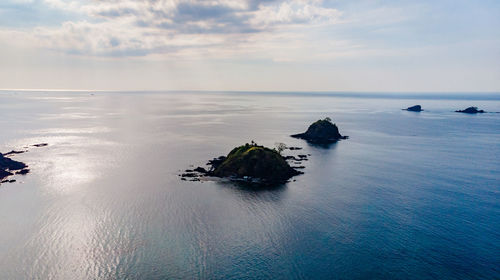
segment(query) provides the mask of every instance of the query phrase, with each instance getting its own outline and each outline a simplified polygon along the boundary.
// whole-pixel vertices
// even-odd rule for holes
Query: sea
[[[17,182],[0,184],[0,279],[500,279],[500,112],[500,93],[365,93],[345,92],[190,92],[18,91],[0,90],[0,152],[24,150],[11,158],[29,164],[30,174],[11,177]],[[285,155],[309,154],[303,174],[282,185],[264,188],[256,188],[222,180],[182,181],[179,176],[184,170],[205,165],[209,159],[227,154],[232,148],[252,141],[270,147],[280,143],[304,149],[283,151]],[[330,117],[348,139],[329,145],[313,145],[288,135],[304,132],[313,121]],[[489,113],[472,115],[453,112],[474,105]],[[417,104],[425,110],[419,113],[400,110]]]

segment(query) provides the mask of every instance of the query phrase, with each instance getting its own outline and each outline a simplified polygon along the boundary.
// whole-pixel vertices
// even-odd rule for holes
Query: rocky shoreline
[[[28,169],[28,165],[23,162],[17,161],[10,158],[10,157],[27,152],[27,150],[23,151],[17,150],[11,150],[10,152],[4,153],[0,153],[0,183],[11,183],[17,181],[14,179],[8,179],[8,177],[15,175],[25,175],[29,173],[31,169]],[[47,143],[41,143],[32,145],[30,146],[34,147],[44,147],[48,145]]]
[[[16,182],[13,179],[9,180],[4,180],[8,177],[16,174],[20,174],[23,175],[29,173],[29,169],[26,167],[28,167],[25,163],[18,161],[16,161],[8,157],[10,155],[17,154],[22,152],[15,151],[11,151],[11,152],[3,154],[0,154],[0,183],[12,182]]]

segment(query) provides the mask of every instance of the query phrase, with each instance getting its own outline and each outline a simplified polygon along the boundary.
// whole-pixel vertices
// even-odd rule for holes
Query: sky
[[[419,1],[335,0],[72,0],[1,0],[0,8],[0,89],[136,90],[316,91],[421,92],[500,92],[500,0],[423,0]]]

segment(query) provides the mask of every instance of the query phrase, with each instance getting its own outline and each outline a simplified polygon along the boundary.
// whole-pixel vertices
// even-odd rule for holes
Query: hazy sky
[[[0,0],[0,88],[138,90],[238,90],[317,91],[500,91],[500,0],[401,1],[241,0]]]

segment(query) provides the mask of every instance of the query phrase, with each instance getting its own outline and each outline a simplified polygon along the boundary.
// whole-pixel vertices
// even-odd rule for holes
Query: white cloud
[[[112,0],[95,1],[91,0],[85,1],[44,0],[47,5],[53,8],[81,14],[87,20],[79,21],[67,21],[56,27],[39,26],[31,30],[23,30],[25,39],[21,43],[28,41],[36,42],[37,46],[73,54],[100,56],[143,56],[153,54],[177,54],[187,52],[192,54],[197,50],[202,53],[222,51],[229,49],[245,49],[251,39],[253,43],[270,37],[265,34],[277,34],[291,28],[312,25],[326,25],[335,23],[341,15],[338,10],[324,7],[322,1],[314,0],[289,0],[285,1],[259,0],[152,0],[137,1],[127,0],[122,1]]]

